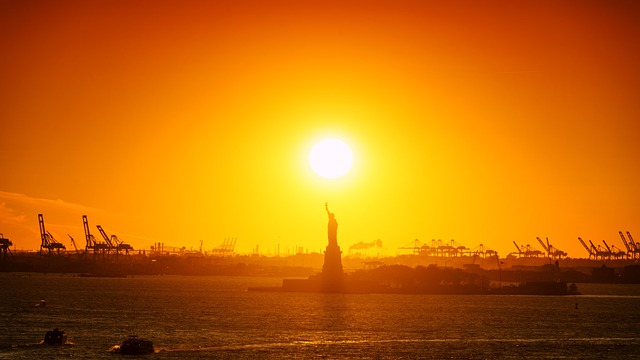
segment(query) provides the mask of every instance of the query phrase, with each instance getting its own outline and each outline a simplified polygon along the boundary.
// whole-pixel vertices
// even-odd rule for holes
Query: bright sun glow
[[[351,169],[353,160],[352,153],[347,144],[340,140],[333,138],[328,138],[320,141],[314,145],[309,154],[309,162],[311,167],[315,173],[325,178],[333,179],[345,175]]]

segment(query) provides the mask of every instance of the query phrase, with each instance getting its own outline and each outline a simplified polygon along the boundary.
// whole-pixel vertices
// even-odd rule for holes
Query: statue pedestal
[[[323,269],[319,277],[321,289],[322,292],[344,292],[344,277],[343,268],[341,262],[341,251],[339,245],[330,243],[326,248]]]
[[[336,244],[329,244],[326,248],[324,261],[322,273],[324,277],[333,277],[331,276],[341,277],[343,274],[343,268],[341,262],[341,252],[340,247]]]

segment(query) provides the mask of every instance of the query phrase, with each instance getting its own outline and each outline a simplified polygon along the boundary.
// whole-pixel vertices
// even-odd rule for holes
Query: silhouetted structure
[[[237,238],[233,237],[235,238],[225,238],[222,244],[218,245],[218,246],[211,250],[211,254],[217,256],[230,256],[234,254],[236,242]]]
[[[53,236],[52,234],[48,232],[45,228],[44,219],[42,214],[38,214],[38,218],[41,238],[40,254],[43,255],[45,248],[50,256],[54,249],[58,253],[60,253],[60,250],[66,250],[66,248],[63,244],[58,242]]]
[[[124,355],[142,355],[154,353],[154,347],[152,341],[141,339],[136,335],[131,335],[128,339],[122,342],[120,346],[120,353]]]
[[[64,332],[65,331],[62,331],[57,328],[56,328],[51,331],[47,331],[45,335],[44,342],[45,344],[52,345],[62,345],[66,343],[67,337]]]
[[[328,244],[325,251],[325,258],[322,273],[325,278],[331,277],[332,278],[337,278],[343,275],[343,269],[341,261],[341,251],[337,241],[337,230],[338,224],[334,214],[329,211],[327,203],[324,204],[328,215]]]
[[[14,244],[7,238],[4,238],[2,233],[0,233],[0,261],[4,259],[8,259],[8,256],[14,257],[13,256],[9,247]]]

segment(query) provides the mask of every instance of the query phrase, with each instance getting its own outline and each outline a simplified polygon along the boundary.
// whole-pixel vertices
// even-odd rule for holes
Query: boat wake
[[[617,338],[576,338],[558,339],[554,340],[539,338],[514,338],[492,339],[459,339],[453,338],[449,339],[445,338],[439,339],[388,339],[368,340],[364,339],[360,340],[315,340],[307,341],[303,340],[299,341],[270,343],[209,346],[171,348],[156,348],[156,353],[161,352],[205,352],[255,350],[265,350],[281,348],[296,347],[340,346],[345,345],[370,344],[409,343],[423,343],[427,344],[444,343],[515,343],[513,344],[524,343],[528,344],[535,343],[564,342],[567,343],[585,343],[592,344],[596,343],[600,344],[613,343],[640,343],[640,338]]]

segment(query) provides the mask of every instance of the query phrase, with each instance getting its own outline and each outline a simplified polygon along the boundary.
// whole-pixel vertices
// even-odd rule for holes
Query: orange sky
[[[236,236],[238,252],[250,253],[258,244],[263,253],[300,246],[319,252],[326,246],[326,200],[339,222],[338,240],[344,251],[354,243],[383,240],[381,252],[391,255],[413,240],[452,239],[472,249],[482,243],[503,255],[516,250],[511,241],[537,246],[536,236],[545,237],[573,257],[587,256],[576,237],[623,246],[616,232],[628,230],[640,240],[640,152],[637,138],[640,133],[640,5],[633,1],[359,1],[1,1],[0,6],[0,232],[13,241],[16,249],[38,249],[40,241],[36,214],[43,212],[48,230],[69,248],[68,233],[84,246],[81,215],[137,248],[147,248],[155,242],[197,249],[202,239],[206,250]],[[354,169],[342,179],[325,181],[313,174],[305,160],[313,142],[327,136],[340,137],[354,150]]]

